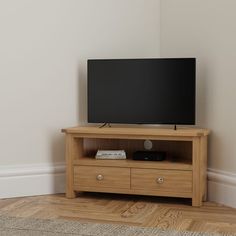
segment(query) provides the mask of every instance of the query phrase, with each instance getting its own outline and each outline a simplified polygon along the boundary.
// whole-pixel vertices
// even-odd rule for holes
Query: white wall
[[[209,163],[210,181],[214,182],[214,186],[210,184],[210,195],[211,199],[236,206],[236,166],[236,147],[235,143],[236,137],[236,111],[235,107],[236,97],[236,27],[235,29],[236,15],[235,13],[236,5],[236,0],[161,0],[161,57],[197,57],[197,125],[210,128],[212,132],[210,136],[209,155]],[[219,186],[223,182],[229,186]]]
[[[2,170],[13,166],[42,163],[59,162],[64,161],[64,137],[60,132],[61,128],[71,126],[86,121],[86,58],[111,58],[154,57],[159,56],[160,42],[160,11],[159,0],[43,0],[0,0],[0,143],[0,165]]]

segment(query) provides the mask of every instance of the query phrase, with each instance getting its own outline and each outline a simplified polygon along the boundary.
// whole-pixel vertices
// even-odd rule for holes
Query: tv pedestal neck
[[[137,128],[125,127],[104,127],[101,129],[97,127],[79,126],[78,127],[62,129],[66,136],[66,198],[75,198],[78,191],[115,193],[175,197],[192,198],[192,206],[202,206],[202,201],[206,200],[207,188],[207,177],[206,173],[207,167],[207,138],[209,133],[209,129],[187,128],[178,127],[178,130],[164,128],[142,127]],[[164,161],[138,161],[132,160],[132,153],[139,150],[144,150],[143,143],[147,139],[152,141],[153,145],[153,150],[167,152],[168,158]],[[98,149],[110,150],[113,149],[125,149],[127,157],[127,160],[96,160],[95,155]]]

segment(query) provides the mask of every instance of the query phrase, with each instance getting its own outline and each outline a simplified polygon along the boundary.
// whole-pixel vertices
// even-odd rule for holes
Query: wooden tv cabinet
[[[75,198],[77,191],[99,192],[131,194],[192,198],[192,206],[202,206],[202,201],[206,199],[207,187],[207,178],[206,174],[207,164],[207,137],[209,133],[208,129],[186,128],[178,128],[177,130],[165,128],[149,127],[136,128],[132,127],[90,127],[81,126],[62,130],[66,135],[66,198]],[[150,161],[136,161],[131,159],[133,151],[144,150],[143,144],[144,140],[151,140],[153,144],[153,150],[163,151],[167,152],[167,160],[158,162]],[[128,159],[126,160],[96,160],[95,156],[97,149],[125,149]]]

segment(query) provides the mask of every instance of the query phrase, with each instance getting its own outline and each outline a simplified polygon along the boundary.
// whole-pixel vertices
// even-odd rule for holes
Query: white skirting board
[[[211,169],[209,167],[208,172],[208,200],[223,204],[229,206],[236,208],[236,174],[228,172]]]
[[[27,196],[42,195],[46,194],[63,193],[65,192],[65,163],[58,163],[56,164],[48,164],[28,165],[4,166],[0,167],[0,198],[7,198]]]
[[[0,168],[0,198],[7,198],[39,195],[61,193],[65,193],[65,163],[57,163],[55,164],[24,165],[12,166],[5,166]],[[225,205],[233,207],[236,207],[236,174],[221,171],[212,169],[208,169],[208,200],[224,204]]]

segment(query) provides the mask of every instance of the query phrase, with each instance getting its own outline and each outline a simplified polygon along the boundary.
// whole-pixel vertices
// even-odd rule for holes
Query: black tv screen
[[[88,60],[88,123],[112,123],[135,124],[195,124],[195,66],[196,62],[195,58],[170,58],[166,59],[94,59]]]

